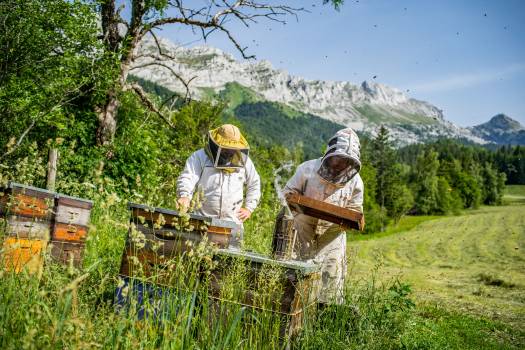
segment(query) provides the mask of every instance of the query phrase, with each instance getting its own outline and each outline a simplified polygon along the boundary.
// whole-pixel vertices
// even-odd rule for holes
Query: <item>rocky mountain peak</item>
[[[369,101],[372,102],[394,106],[406,103],[409,99],[404,93],[397,89],[389,87],[385,85],[375,82],[363,81],[361,85],[361,89],[369,96]]]
[[[490,119],[490,121],[481,125],[486,125],[487,127],[491,127],[500,129],[515,130],[523,130],[524,128],[519,122],[513,119],[505,114],[497,114]]]
[[[519,122],[504,114],[497,114],[488,121],[488,122],[469,128],[473,134],[488,141],[500,144],[525,144],[525,128]]]

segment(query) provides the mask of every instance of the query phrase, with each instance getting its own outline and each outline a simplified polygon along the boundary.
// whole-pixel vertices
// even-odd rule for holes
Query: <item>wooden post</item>
[[[47,174],[47,184],[46,188],[50,191],[54,191],[55,189],[55,184],[57,168],[58,150],[55,148],[50,148],[49,153],[48,167]]]

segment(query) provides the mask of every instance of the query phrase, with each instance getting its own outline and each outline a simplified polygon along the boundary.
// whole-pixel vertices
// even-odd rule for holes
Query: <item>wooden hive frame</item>
[[[290,208],[300,213],[313,217],[337,224],[346,229],[353,229],[363,231],[365,226],[364,215],[362,212],[355,210],[345,208],[332,204],[317,200],[295,193],[287,196],[286,199]]]

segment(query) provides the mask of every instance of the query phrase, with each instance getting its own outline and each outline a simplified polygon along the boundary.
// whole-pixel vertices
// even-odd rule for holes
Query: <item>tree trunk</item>
[[[114,90],[110,90],[107,95],[107,100],[105,105],[99,108],[98,115],[99,125],[97,131],[97,145],[110,145],[113,141],[116,129],[117,120],[116,115],[119,103],[118,100],[117,95]]]
[[[106,95],[105,104],[97,108],[99,124],[96,137],[98,145],[108,145],[112,144],[115,134],[117,125],[117,113],[119,105],[119,95],[126,85],[131,65],[135,57],[138,44],[142,38],[142,17],[144,14],[145,2],[142,0],[132,1],[132,13],[130,26],[127,31],[124,37],[120,36],[118,28],[119,19],[118,10],[116,9],[115,0],[107,0],[102,5],[101,13],[102,15],[102,24],[106,47],[109,52],[120,52],[120,73],[114,87],[109,90]]]
[[[97,132],[97,145],[110,145],[113,141],[117,125],[117,115],[119,104],[118,94],[122,91],[126,84],[134,54],[139,40],[134,38],[132,42],[133,48],[123,58],[120,69],[120,74],[115,87],[107,92],[106,99],[106,103],[102,106],[100,106],[98,112],[99,126]]]

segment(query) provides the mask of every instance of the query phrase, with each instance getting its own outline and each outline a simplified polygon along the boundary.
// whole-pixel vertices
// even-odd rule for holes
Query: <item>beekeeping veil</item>
[[[229,124],[225,124],[217,128],[209,131],[208,136],[208,143],[206,147],[206,152],[212,161],[215,168],[229,170],[233,170],[244,166],[248,157],[249,149],[248,143],[236,126]]]
[[[323,179],[331,183],[339,186],[343,186],[348,182],[359,172],[361,167],[360,156],[360,143],[357,134],[350,128],[339,130],[328,142],[328,147],[323,157],[318,173]]]

